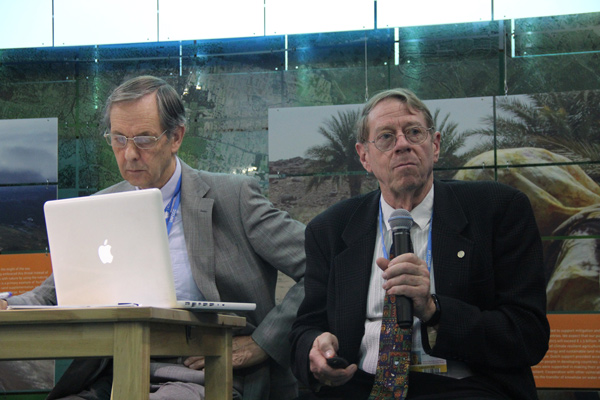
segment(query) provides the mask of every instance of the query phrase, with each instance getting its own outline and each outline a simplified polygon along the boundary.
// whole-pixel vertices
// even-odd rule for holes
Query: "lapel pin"
[[[465,256],[465,252],[461,250],[461,252],[460,250],[457,254],[458,258],[462,258],[461,259]]]

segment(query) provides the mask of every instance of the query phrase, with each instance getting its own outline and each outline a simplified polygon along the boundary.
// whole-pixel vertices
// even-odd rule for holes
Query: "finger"
[[[340,386],[346,383],[351,380],[353,376],[356,372],[358,368],[356,364],[350,364],[347,368],[343,369],[333,369],[330,371],[325,371],[316,378],[325,385],[330,386]]]
[[[205,364],[205,358],[201,356],[191,356],[193,357],[188,357],[184,362],[183,364],[191,369],[199,370],[204,368]]]
[[[196,370],[200,370],[204,369],[205,365],[205,361],[204,360],[200,360],[198,361],[193,363],[188,366],[191,369]]]
[[[338,348],[338,341],[336,336],[328,332],[326,332],[317,337],[313,343],[313,348],[317,348],[320,352],[325,358],[329,358],[335,356]]]
[[[385,258],[381,257],[376,259],[376,263],[380,269],[384,271],[389,267],[390,262],[391,261]]]
[[[405,273],[388,278],[383,284],[383,289],[389,289],[395,286],[407,286],[416,289],[423,288],[427,288],[429,283],[429,277],[424,275],[415,275],[408,273]]]
[[[350,364],[346,369],[338,371],[339,372],[343,372],[343,374],[336,377],[332,380],[332,384],[335,386],[340,386],[346,383],[351,380],[355,373],[357,372],[358,368],[356,364]]]
[[[410,284],[415,286],[421,283],[418,279],[425,278],[429,279],[429,272],[426,263],[419,259],[414,259],[416,260],[397,262],[391,261],[387,269],[382,274],[382,278],[389,281],[395,278],[403,277],[407,279],[413,279],[409,282],[399,282],[399,284]]]
[[[190,365],[195,362],[199,360],[205,358],[202,356],[189,356],[191,357],[187,357],[183,362],[183,364],[187,366]]]

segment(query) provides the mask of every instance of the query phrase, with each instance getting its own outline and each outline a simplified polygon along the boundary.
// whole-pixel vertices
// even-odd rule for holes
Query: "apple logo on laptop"
[[[98,250],[98,254],[100,259],[103,264],[110,263],[113,261],[113,256],[111,253],[111,245],[107,245],[107,238],[104,242],[104,244],[99,246]]]

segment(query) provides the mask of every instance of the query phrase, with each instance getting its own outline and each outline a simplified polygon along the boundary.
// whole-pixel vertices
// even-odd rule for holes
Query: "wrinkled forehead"
[[[383,126],[387,126],[404,127],[416,124],[425,126],[426,124],[425,116],[423,112],[411,107],[406,103],[398,99],[392,98],[383,100],[375,105],[369,114],[368,119],[369,133],[374,129],[379,129]]]

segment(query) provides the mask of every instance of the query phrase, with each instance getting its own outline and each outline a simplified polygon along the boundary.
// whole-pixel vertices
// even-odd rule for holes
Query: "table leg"
[[[124,322],[119,322],[115,324],[114,335],[114,361],[113,384],[111,400],[149,400],[150,374],[150,328],[148,323]]]
[[[215,342],[215,345],[220,348],[218,356],[206,356],[206,365],[205,372],[206,384],[205,388],[206,394],[206,398],[212,400],[230,400],[232,397],[233,375],[232,346],[232,333],[231,329],[224,329],[212,338]]]

